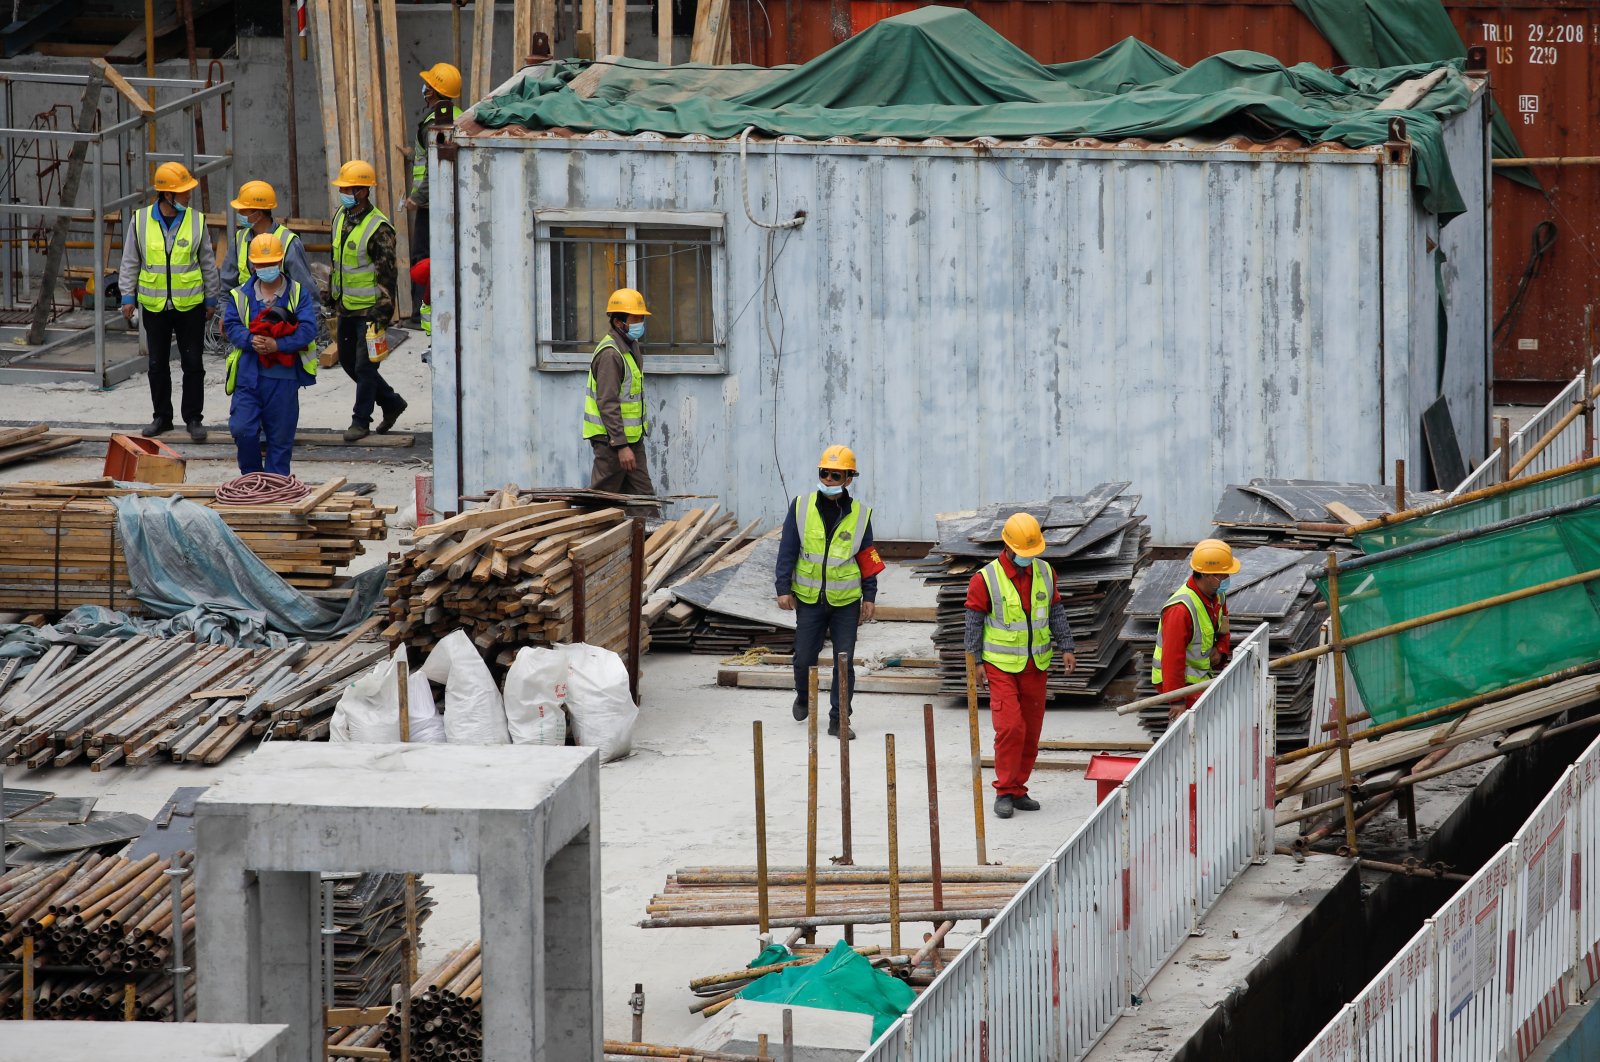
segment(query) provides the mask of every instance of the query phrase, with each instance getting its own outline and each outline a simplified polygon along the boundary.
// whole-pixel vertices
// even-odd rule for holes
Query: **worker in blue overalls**
[[[250,240],[248,258],[252,275],[232,291],[224,306],[224,331],[232,347],[226,366],[226,391],[232,398],[229,426],[236,444],[241,475],[263,471],[288,476],[290,471],[293,443],[299,417],[299,388],[314,384],[319,365],[315,343],[318,326],[315,294],[283,274],[284,247],[275,233],[262,233]],[[261,439],[265,435],[266,457],[263,463]]]

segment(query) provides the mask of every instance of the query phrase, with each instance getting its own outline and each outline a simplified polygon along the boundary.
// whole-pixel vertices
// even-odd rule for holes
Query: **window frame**
[[[536,321],[536,367],[541,371],[587,371],[592,361],[592,352],[557,351],[555,338],[554,276],[552,260],[553,228],[593,226],[623,227],[629,244],[640,240],[639,228],[652,226],[706,229],[710,235],[711,290],[708,304],[711,315],[713,354],[656,355],[643,367],[650,374],[725,374],[729,373],[726,334],[726,303],[727,279],[725,214],[717,212],[548,208],[535,210],[535,273],[540,290],[535,293]],[[630,283],[637,285],[637,262],[629,261]]]

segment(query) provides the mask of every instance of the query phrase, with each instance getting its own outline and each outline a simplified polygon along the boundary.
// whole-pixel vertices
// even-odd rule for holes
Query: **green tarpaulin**
[[[882,21],[801,67],[668,67],[627,59],[596,65],[576,60],[554,63],[545,78],[528,78],[476,107],[475,120],[487,127],[508,126],[735,138],[748,127],[759,134],[873,139],[1077,137],[1170,139],[1187,136],[1214,138],[1242,134],[1261,141],[1282,135],[1361,147],[1384,143],[1393,117],[1404,117],[1414,148],[1414,182],[1424,207],[1448,220],[1465,209],[1443,150],[1441,120],[1463,110],[1471,95],[1456,60],[1332,73],[1307,63],[1289,67],[1259,52],[1223,52],[1188,68],[1131,38],[1088,60],[1050,66],[1038,63],[967,11],[933,6]],[[1394,87],[1443,65],[1449,74],[1410,111],[1374,111]],[[570,84],[584,74],[583,93]]]
[[[1377,67],[1466,57],[1467,49],[1440,0],[1294,0],[1295,4],[1346,62],[1359,66]],[[1521,158],[1523,153],[1507,120],[1496,106],[1492,132],[1493,155],[1498,158]],[[1527,168],[1498,168],[1495,173],[1536,189],[1542,187]]]
[[[916,998],[913,990],[903,982],[873,968],[869,961],[841,940],[830,952],[813,964],[786,968],[758,979],[740,992],[738,997],[755,1001],[863,1013],[873,1016],[873,1039],[880,1037]]]

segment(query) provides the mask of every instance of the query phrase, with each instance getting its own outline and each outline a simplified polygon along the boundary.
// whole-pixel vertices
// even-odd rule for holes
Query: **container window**
[[[725,372],[723,344],[718,340],[718,300],[721,241],[721,229],[667,224],[606,223],[541,225],[540,238],[548,253],[548,313],[540,346],[540,368],[587,368],[595,346],[607,329],[606,300],[615,288],[632,287],[641,291],[651,311],[643,347],[648,372]]]

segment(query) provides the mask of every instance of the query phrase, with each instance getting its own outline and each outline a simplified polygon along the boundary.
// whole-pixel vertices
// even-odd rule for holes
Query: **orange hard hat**
[[[284,248],[276,233],[262,233],[257,235],[250,241],[248,255],[249,262],[253,265],[269,265],[282,262],[285,256]]]
[[[1235,557],[1228,543],[1218,539],[1207,539],[1199,542],[1191,553],[1190,562],[1191,569],[1202,574],[1212,574],[1231,575],[1241,570],[1241,562]]]
[[[1019,558],[1033,558],[1043,553],[1046,547],[1040,522],[1033,516],[1025,512],[1018,512],[1010,516],[1003,526],[1001,536],[1003,543]]]
[[[826,448],[819,459],[818,468],[857,473],[857,464],[854,452],[847,446],[836,444]]]
[[[180,193],[195,188],[199,183],[181,163],[171,161],[159,165],[154,174],[154,188],[158,193]]]

